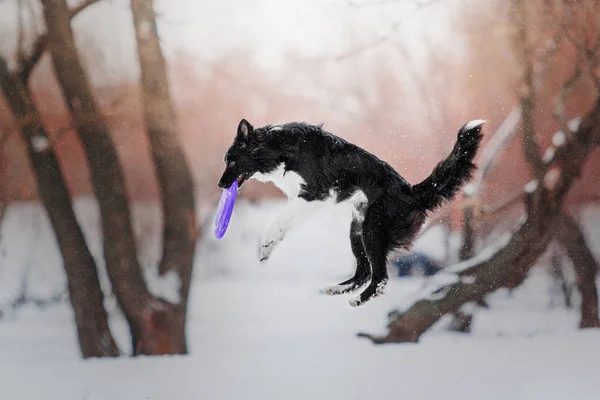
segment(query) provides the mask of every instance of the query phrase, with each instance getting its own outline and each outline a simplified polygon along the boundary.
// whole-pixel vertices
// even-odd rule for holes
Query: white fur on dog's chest
[[[284,162],[271,172],[266,174],[258,172],[254,174],[251,178],[263,182],[271,182],[284,192],[289,199],[297,197],[300,193],[305,182],[305,181],[300,175],[293,171],[286,171]]]
[[[276,169],[269,173],[256,173],[250,178],[263,182],[273,182],[279,189],[283,191],[290,200],[296,198],[302,191],[302,187],[306,182],[299,174],[293,171],[285,171],[285,163],[281,163]],[[364,205],[369,202],[363,191],[357,190],[351,197],[344,201],[352,205],[354,218],[360,221],[364,220]],[[321,206],[338,204],[336,200],[337,196],[334,190],[330,190],[329,197],[323,200],[310,202],[314,206]]]

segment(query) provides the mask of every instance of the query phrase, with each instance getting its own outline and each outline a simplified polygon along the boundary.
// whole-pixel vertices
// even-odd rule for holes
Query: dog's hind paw
[[[361,302],[360,296],[358,296],[354,298],[349,300],[348,303],[349,301],[350,306],[355,307],[359,306],[365,303],[362,300]]]
[[[349,301],[350,305],[354,307],[359,306],[363,304],[376,297],[378,297],[384,294],[384,290],[387,283],[389,279],[386,278],[375,284],[373,282],[368,286],[366,290],[361,293],[360,295]]]
[[[332,286],[329,286],[324,289],[324,293],[328,295],[338,295],[346,293],[352,290],[353,290],[353,285],[336,285]]]
[[[388,279],[383,279],[382,281],[377,284],[376,291],[375,295],[372,297],[375,297],[383,295],[385,293],[385,289],[388,282]]]

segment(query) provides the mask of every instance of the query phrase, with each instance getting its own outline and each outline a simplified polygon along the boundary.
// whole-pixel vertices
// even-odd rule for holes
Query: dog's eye
[[[227,164],[228,167],[232,167],[236,165],[236,162],[234,161],[228,161]]]

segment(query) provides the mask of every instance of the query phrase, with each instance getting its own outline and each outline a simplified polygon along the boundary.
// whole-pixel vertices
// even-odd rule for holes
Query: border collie
[[[289,197],[288,204],[263,234],[260,249],[260,261],[267,260],[278,243],[282,241],[290,228],[296,227],[316,209],[325,203],[352,202],[353,216],[350,228],[351,249],[356,259],[356,271],[352,278],[325,289],[325,294],[334,295],[355,291],[371,281],[360,295],[350,300],[351,306],[358,306],[381,294],[388,279],[386,264],[388,255],[392,250],[401,249],[408,250],[426,219],[427,214],[455,196],[461,186],[469,180],[475,167],[472,162],[482,139],[482,120],[469,121],[459,131],[455,145],[448,157],[437,165],[429,177],[414,186],[410,184],[388,164],[365,150],[314,125],[296,122],[279,125],[269,125],[256,129],[243,118],[238,125],[236,138],[224,157],[226,168],[218,184],[219,188],[228,188],[237,178],[239,186],[251,178],[264,182],[272,182]]]

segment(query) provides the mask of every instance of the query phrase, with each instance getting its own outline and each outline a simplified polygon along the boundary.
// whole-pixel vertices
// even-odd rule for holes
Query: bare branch
[[[581,168],[582,160],[586,157],[590,147],[600,145],[600,100],[597,100],[586,118],[582,120],[577,129],[577,134],[575,135],[563,145],[557,148],[555,157],[553,161],[561,165],[558,176],[553,189],[557,193],[556,196],[562,196],[568,191],[572,180],[579,175]]]
[[[31,73],[33,69],[37,64],[41,58],[45,51],[47,43],[47,34],[42,34],[44,35],[39,36],[33,45],[33,49],[29,57],[25,57],[21,59],[18,70],[18,75],[22,82],[26,83],[29,79]]]
[[[600,63],[600,23],[598,20],[597,15],[600,10],[596,1],[583,1],[576,3],[569,3],[566,8],[563,24],[564,28],[564,35],[569,42],[573,45],[579,57],[586,61],[583,65],[583,69],[591,78],[598,92],[600,92],[600,78],[597,70]],[[576,31],[571,32],[568,28],[570,27]],[[578,18],[575,18],[576,14]]]
[[[37,38],[33,46],[31,53],[28,57],[23,56],[20,60],[18,71],[18,75],[22,82],[27,82],[33,69],[37,64],[45,52],[47,44],[47,34],[45,33]],[[71,10],[70,11],[70,18],[72,19],[78,15],[81,12],[90,6],[100,1],[101,0],[85,0]]]
[[[511,197],[506,201],[498,206],[492,207],[482,207],[481,213],[487,216],[491,216],[496,215],[501,212],[507,209],[517,203],[523,200],[523,192],[521,191]]]
[[[600,23],[598,27],[597,27],[595,43],[594,45],[587,48],[585,54],[587,63],[585,63],[585,69],[588,74],[592,80],[594,84],[597,91],[600,92],[600,78],[599,74],[600,58]]]
[[[21,61],[25,58],[24,41],[25,30],[24,27],[23,2],[24,0],[17,0],[18,26],[18,32],[17,55],[17,60]]]
[[[565,115],[566,110],[565,101],[567,97],[573,90],[576,85],[581,79],[583,75],[583,70],[581,67],[581,57],[578,53],[575,67],[572,75],[562,86],[556,98],[553,113],[555,119],[569,140],[572,137],[573,133],[569,127]]]
[[[71,19],[78,15],[80,12],[100,1],[101,0],[84,0],[79,4],[72,9],[70,11],[70,17]]]
[[[524,0],[512,0],[512,10],[517,32],[514,38],[514,49],[522,71],[521,83],[518,91],[520,106],[522,114],[523,148],[525,158],[533,176],[540,181],[545,173],[545,167],[542,158],[540,148],[539,138],[536,132],[534,117],[536,91],[534,67],[528,29],[529,25],[527,8]]]
[[[395,34],[402,25],[402,23],[411,15],[405,15],[393,24],[389,30],[388,33],[373,40],[331,57],[323,57],[323,59],[331,59],[337,61],[341,61],[361,54],[367,51],[378,47],[392,39]],[[348,0],[348,5],[355,8],[362,8],[372,6],[383,5],[393,3],[409,3],[414,5],[417,7],[412,11],[415,12],[439,2],[442,0],[425,0],[421,1],[415,0],[383,0],[365,3],[357,3],[351,0]]]
[[[351,49],[333,56],[324,57],[324,59],[331,59],[335,61],[340,61],[360,55],[368,51],[378,47],[384,44],[390,40],[401,26],[404,19],[395,22],[390,29],[386,34],[375,39],[369,42],[362,44]]]
[[[533,82],[534,88],[537,92],[541,88],[544,79],[549,69],[550,62],[554,55],[558,52],[560,43],[563,39],[562,31],[559,30],[554,37],[547,41],[543,46],[544,50],[543,50],[541,55],[538,59],[534,66],[534,73]]]

